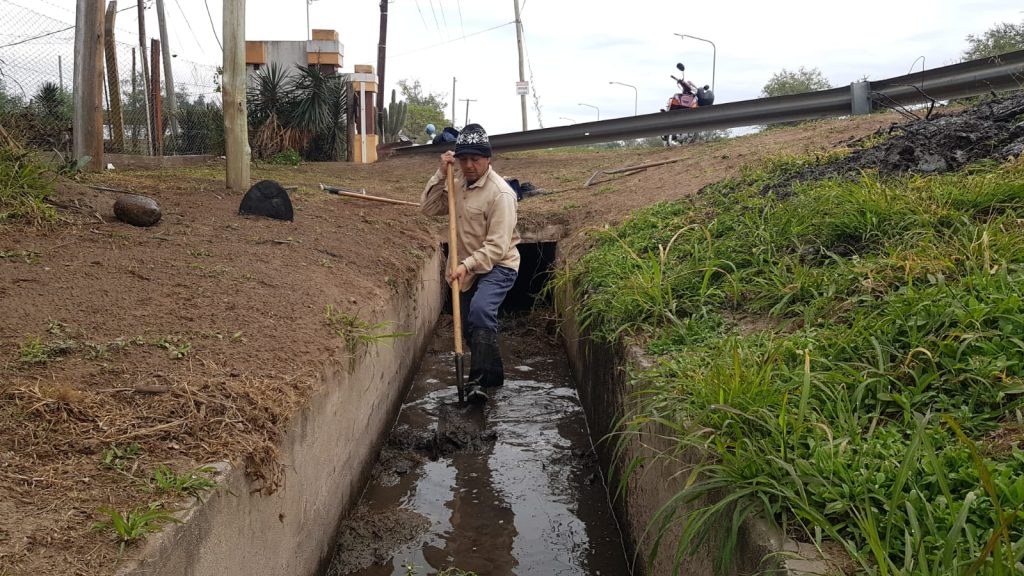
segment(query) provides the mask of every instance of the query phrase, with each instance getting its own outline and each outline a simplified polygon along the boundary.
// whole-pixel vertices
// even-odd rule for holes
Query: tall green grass
[[[962,174],[885,180],[867,172],[855,178],[777,185],[809,163],[806,159],[783,158],[708,189],[693,199],[649,207],[618,228],[601,234],[591,251],[556,281],[574,292],[575,314],[597,339],[633,338],[647,345],[656,366],[633,377],[637,400],[622,427],[624,440],[655,421],[674,433],[676,446],[665,459],[695,448],[710,453],[651,526],[659,539],[669,524],[682,526],[677,558],[697,549],[714,527],[728,527],[717,565],[724,572],[731,566],[738,527],[749,515],[760,514],[807,541],[835,540],[865,574],[1015,574],[1024,571],[1024,453],[1017,447],[989,451],[987,438],[1021,423],[1021,399],[1024,394],[1024,161],[977,165]],[[683,515],[679,506],[724,491],[726,499]],[[621,463],[627,479],[638,463]]]
[[[37,224],[56,219],[56,210],[45,202],[47,196],[53,192],[54,175],[46,165],[32,157],[31,153],[12,150],[11,148],[0,146],[0,225],[6,221],[21,220],[29,220]]]

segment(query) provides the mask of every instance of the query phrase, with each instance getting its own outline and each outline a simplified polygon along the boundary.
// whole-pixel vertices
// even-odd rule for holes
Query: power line
[[[515,21],[510,21],[490,28],[449,40],[432,45],[427,46],[394,55],[396,57],[407,55],[434,48],[471,37],[498,29],[510,25],[515,24]]]
[[[538,123],[540,128],[544,128],[539,98],[537,94],[534,73],[532,69],[532,64],[530,60],[525,29],[520,20],[520,25],[523,35],[523,42],[530,79],[530,88],[534,102],[534,106],[537,113]]]
[[[190,22],[187,16],[184,12],[180,4],[179,0],[174,0],[174,1],[183,17],[189,30],[195,41],[197,46],[201,52],[205,52],[196,34],[191,26]]]
[[[441,0],[437,0],[439,1],[440,9],[442,15],[442,19],[445,25],[445,35],[450,38],[450,32],[447,24],[446,15],[443,3]]]
[[[429,32],[424,16],[419,3],[419,0],[415,0],[415,4],[425,30]]]
[[[438,34],[440,34],[441,33],[439,24],[437,18],[435,7],[433,1],[434,0],[429,0],[433,17]]]
[[[457,0],[458,11],[459,15],[460,29],[461,34],[465,35],[461,6],[461,0]]]
[[[206,7],[206,9],[212,30],[219,47],[223,52],[223,47],[221,42],[217,34],[207,0],[204,0],[204,4]]]

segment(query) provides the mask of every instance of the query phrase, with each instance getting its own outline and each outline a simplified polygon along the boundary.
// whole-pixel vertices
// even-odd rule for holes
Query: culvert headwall
[[[223,466],[221,485],[204,503],[190,507],[182,524],[169,527],[149,539],[134,560],[122,563],[118,575],[158,576],[205,575],[229,576],[274,575],[304,576],[317,574],[331,557],[336,529],[363,489],[380,445],[393,423],[410,378],[424,352],[443,306],[437,276],[442,261],[439,251],[422,265],[418,278],[390,300],[369,322],[389,321],[394,331],[415,333],[410,337],[393,339],[388,345],[370,346],[352,362],[334,361],[320,369],[321,388],[291,423],[278,448],[283,471],[279,489],[268,495],[261,492],[261,484],[248,479],[244,466]]]

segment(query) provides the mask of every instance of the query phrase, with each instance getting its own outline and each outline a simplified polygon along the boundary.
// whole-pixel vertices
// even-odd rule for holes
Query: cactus
[[[388,143],[398,141],[400,132],[406,119],[408,106],[406,101],[400,102],[396,101],[396,92],[392,89],[391,101],[387,108],[381,109],[378,113],[378,122],[379,132],[382,139],[382,143]]]

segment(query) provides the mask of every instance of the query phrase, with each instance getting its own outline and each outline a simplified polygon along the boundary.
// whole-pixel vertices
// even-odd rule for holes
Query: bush
[[[281,165],[298,166],[301,160],[299,154],[294,150],[290,148],[275,155],[268,160],[268,163],[276,165]]]

